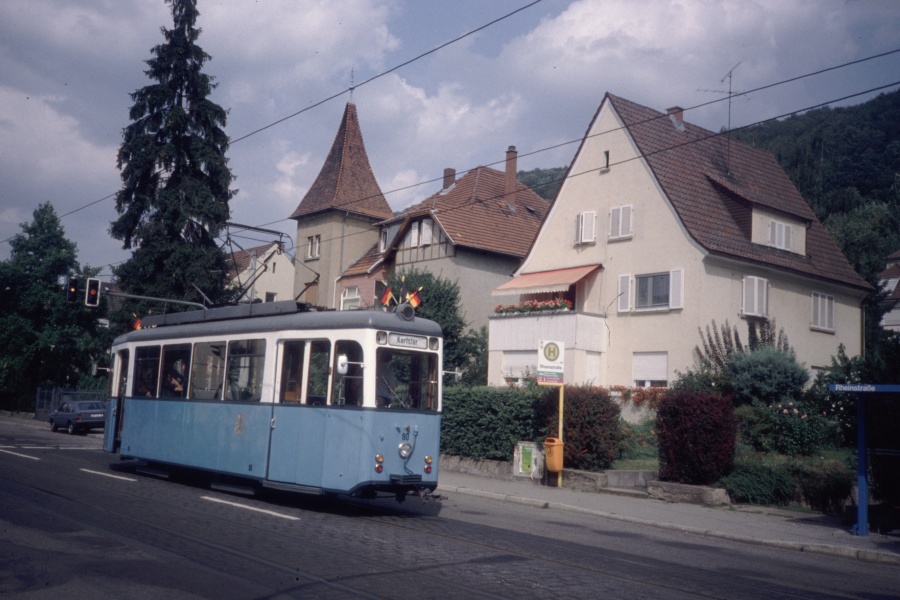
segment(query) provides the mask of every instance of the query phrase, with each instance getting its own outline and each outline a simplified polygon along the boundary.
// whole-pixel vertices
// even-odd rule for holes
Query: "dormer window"
[[[380,242],[379,251],[382,253],[386,251],[387,247],[388,239],[388,233],[387,228],[381,228]]]
[[[769,245],[782,250],[793,250],[793,227],[783,222],[772,219],[769,223]]]

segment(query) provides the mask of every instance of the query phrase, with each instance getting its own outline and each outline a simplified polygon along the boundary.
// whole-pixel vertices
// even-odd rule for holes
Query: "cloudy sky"
[[[242,137],[358,84],[353,94],[373,171],[393,210],[400,210],[436,191],[444,168],[466,169],[503,160],[508,145],[519,148],[519,169],[568,165],[577,144],[543,150],[581,137],[606,91],[661,111],[675,104],[687,108],[723,98],[733,66],[733,90],[746,91],[900,48],[900,4],[894,0],[849,1],[825,0],[543,0],[469,37],[361,86],[369,79],[529,4],[531,0],[199,0],[200,46],[213,57],[204,70],[220,84],[211,98],[230,111],[226,131],[234,142],[228,154],[239,192],[232,204],[232,221],[279,230],[294,239],[294,222],[287,219],[314,180],[331,145],[349,94],[341,96],[253,135]],[[129,94],[150,82],[143,72],[152,47],[162,42],[160,27],[172,25],[169,7],[161,0],[4,0],[0,5],[0,260],[9,257],[9,242],[41,203],[52,202],[69,238],[78,244],[80,262],[103,268],[102,275],[129,255],[107,233],[117,214],[111,196],[121,184],[115,160],[131,102]],[[846,97],[900,80],[900,53],[735,98],[730,105],[733,128]],[[717,131],[729,122],[727,101],[688,111],[686,120]],[[268,240],[236,240],[246,248]],[[854,105],[872,94],[840,102]]]

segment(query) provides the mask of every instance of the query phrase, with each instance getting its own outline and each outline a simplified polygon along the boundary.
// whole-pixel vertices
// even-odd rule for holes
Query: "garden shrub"
[[[632,424],[620,419],[621,439],[619,453],[619,458],[631,459],[650,458],[657,458],[658,452],[655,424],[655,417],[648,417],[636,424]]]
[[[540,441],[546,436],[548,416],[542,389],[522,389],[454,386],[449,388],[444,388],[441,438],[441,448],[443,453],[480,459],[511,460],[517,441]]]
[[[564,468],[595,471],[608,469],[619,454],[620,442],[622,434],[619,426],[620,416],[620,408],[605,388],[584,386],[566,386],[564,392]],[[547,408],[553,407],[552,417],[547,424],[549,437],[556,437],[558,426],[558,398],[559,392],[557,388],[545,388],[544,402]]]
[[[787,505],[795,498],[795,482],[788,469],[783,465],[769,465],[756,462],[737,462],[730,473],[719,480],[719,485],[725,489],[734,502],[767,505]]]
[[[735,410],[741,441],[759,452],[784,454],[790,456],[811,455],[828,442],[834,440],[837,435],[833,424],[824,417],[814,412],[801,401],[785,401],[771,406],[759,400],[754,399],[748,404],[740,406]]]
[[[789,466],[790,472],[796,484],[796,488],[803,501],[811,508],[822,512],[839,513],[843,511],[845,503],[849,498],[854,481],[854,474],[848,466],[837,460],[822,460],[810,462],[793,461]]]
[[[656,430],[659,452],[659,476],[660,480],[702,485],[714,483],[730,471],[734,462],[736,435],[736,422],[731,398],[713,394],[693,392],[684,389],[670,391],[662,400],[657,411]]]
[[[755,399],[771,404],[786,400],[797,400],[810,376],[807,371],[791,354],[772,347],[764,347],[758,350],[747,353],[736,353],[731,356],[727,365],[736,405],[748,404]]]

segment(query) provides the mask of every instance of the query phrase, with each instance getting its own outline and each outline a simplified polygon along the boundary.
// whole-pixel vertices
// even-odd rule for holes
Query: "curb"
[[[543,509],[552,509],[604,518],[621,522],[650,526],[667,530],[737,542],[801,552],[807,552],[844,558],[849,558],[870,563],[900,566],[900,555],[870,550],[820,544],[814,544],[776,540],[760,539],[734,534],[637,518],[564,504],[461,487],[442,488],[444,492],[452,492]]]

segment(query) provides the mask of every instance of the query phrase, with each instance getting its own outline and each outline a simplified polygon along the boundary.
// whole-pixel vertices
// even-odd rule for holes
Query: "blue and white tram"
[[[409,493],[427,495],[437,487],[441,412],[442,334],[437,323],[416,317],[407,304],[393,312],[364,311],[308,312],[295,302],[275,302],[163,315],[143,319],[144,328],[118,337],[113,344],[112,390],[104,443],[106,450],[156,465],[187,467],[256,481],[264,486],[315,494],[344,494],[369,498],[388,492],[401,500]]]

